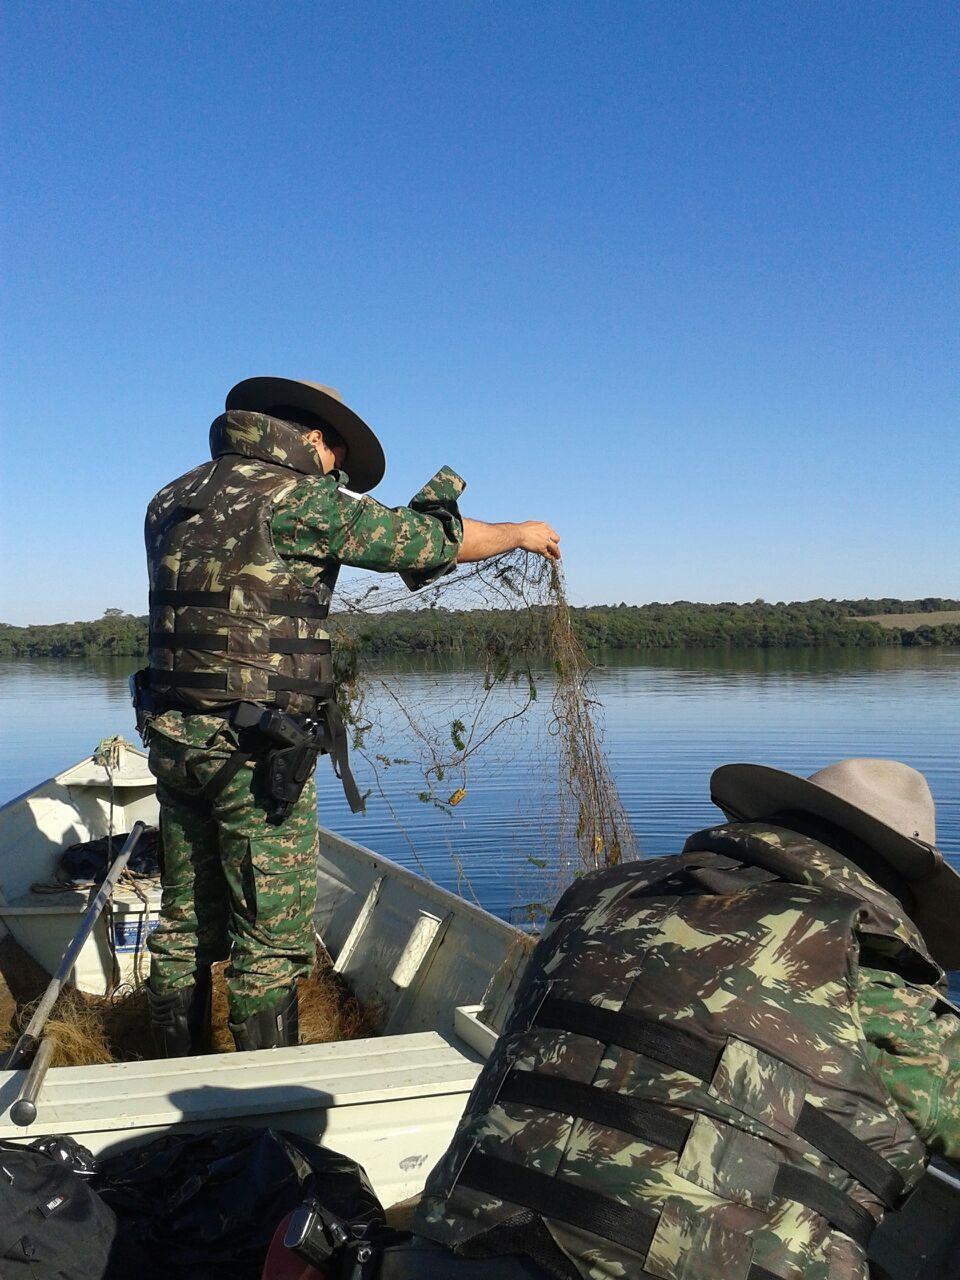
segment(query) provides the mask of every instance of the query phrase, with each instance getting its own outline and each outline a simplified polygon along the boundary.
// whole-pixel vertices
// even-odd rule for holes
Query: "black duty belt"
[[[349,765],[348,737],[331,682],[317,683],[277,679],[271,681],[271,688],[307,693],[317,701],[316,711],[310,716],[290,715],[277,705],[236,701],[199,711],[175,696],[178,688],[224,689],[225,677],[212,673],[168,673],[145,667],[130,678],[139,731],[144,732],[151,717],[173,709],[186,715],[203,714],[223,719],[237,731],[239,744],[204,787],[204,797],[210,801],[221,792],[245,765],[267,747],[266,766],[274,808],[270,820],[281,822],[294,806],[321,752],[329,755],[352,812],[362,812],[365,806]]]
[[[277,708],[255,703],[239,702],[225,708],[201,714],[211,714],[223,719],[237,730],[240,744],[203,788],[205,797],[210,800],[220,793],[246,763],[268,743],[267,768],[275,807],[274,820],[282,821],[295,803],[320,753],[329,754],[351,810],[358,813],[365,808],[350,767],[346,729],[337,703],[332,699],[320,703],[315,717],[297,717],[284,713]]]

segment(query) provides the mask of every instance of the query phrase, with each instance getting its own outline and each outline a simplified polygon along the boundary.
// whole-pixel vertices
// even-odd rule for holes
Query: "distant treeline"
[[[589,651],[638,649],[691,648],[934,646],[960,644],[960,621],[941,621],[936,615],[960,609],[960,600],[929,598],[921,600],[880,599],[826,600],[772,604],[767,602],[702,604],[680,601],[669,604],[592,606],[570,610],[581,642]],[[512,652],[535,645],[547,632],[540,611],[420,609],[380,614],[349,614],[331,619],[331,632],[372,655],[449,654],[467,657],[484,652]],[[0,657],[80,657],[93,655],[140,656],[147,650],[148,619],[111,609],[96,621],[21,627],[0,624]],[[930,614],[930,626],[913,621],[908,628],[869,620],[869,615]]]

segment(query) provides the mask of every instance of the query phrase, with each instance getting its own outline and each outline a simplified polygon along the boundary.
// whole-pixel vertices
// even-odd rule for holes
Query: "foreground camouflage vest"
[[[309,475],[323,474],[317,455],[295,427],[261,414],[233,410],[216,419],[209,430],[212,462],[201,465],[163,488],[149,504],[145,529],[150,585],[149,681],[153,692],[187,711],[213,710],[241,700],[273,704],[293,713],[308,713],[333,696],[331,646],[324,626],[336,580],[337,565],[309,591],[288,568],[272,544],[271,517],[277,505]]]
[[[526,1253],[553,1276],[678,1280],[850,1280],[866,1275],[865,1249],[874,1226],[918,1181],[926,1164],[923,1144],[869,1065],[856,1005],[857,957],[931,983],[943,977],[898,902],[835,850],[791,831],[757,823],[721,825],[690,838],[681,857],[642,860],[585,877],[565,893],[529,962],[511,1017],[475,1088],[453,1143],[428,1182],[416,1230],[466,1256]]]

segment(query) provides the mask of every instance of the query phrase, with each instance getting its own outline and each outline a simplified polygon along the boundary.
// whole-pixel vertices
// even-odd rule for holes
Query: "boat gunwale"
[[[342,846],[352,853],[360,854],[377,869],[381,867],[406,885],[415,885],[418,893],[436,899],[441,903],[456,903],[456,910],[483,924],[510,942],[520,932],[517,928],[455,892],[375,851],[355,840],[320,824],[318,819],[321,856],[323,840]],[[68,774],[88,763],[89,757],[84,759],[49,777],[0,806],[0,860],[5,855],[2,840],[2,825],[4,816],[7,811],[50,786],[62,786],[69,792],[70,784],[66,779]],[[128,743],[127,750],[145,760],[149,757],[146,751]],[[148,790],[147,784],[122,790]],[[6,905],[11,905],[1,891],[0,900]],[[150,789],[155,791],[155,779]]]

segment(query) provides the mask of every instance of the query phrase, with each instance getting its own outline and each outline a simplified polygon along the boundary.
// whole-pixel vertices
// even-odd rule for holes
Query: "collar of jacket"
[[[211,425],[209,439],[211,456],[215,459],[227,455],[238,455],[285,467],[305,475],[323,474],[322,465],[316,452],[303,438],[299,429],[292,425],[264,414],[249,411],[233,410],[220,415]]]
[[[898,900],[847,857],[822,841],[769,822],[730,822],[693,834],[686,842],[682,853],[712,852],[770,871],[787,882],[822,887],[858,900],[863,908],[858,933],[869,937],[873,949],[888,957],[907,978],[935,984],[942,980],[944,973],[931,956],[920,932]]]

